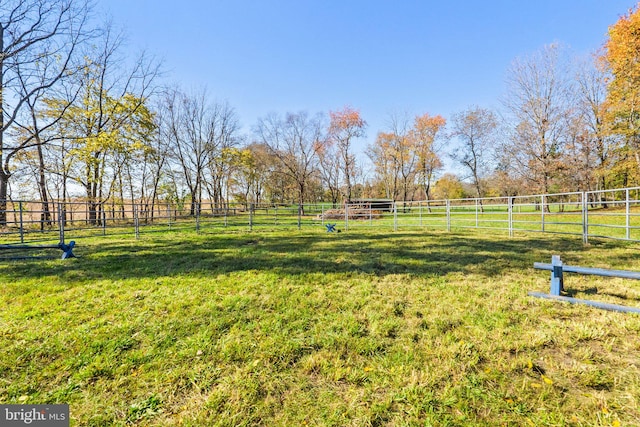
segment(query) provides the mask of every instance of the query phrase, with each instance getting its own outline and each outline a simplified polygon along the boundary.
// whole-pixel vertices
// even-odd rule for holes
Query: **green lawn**
[[[532,269],[533,261],[549,262],[552,254],[560,254],[567,264],[640,270],[637,244],[597,240],[584,247],[579,238],[543,234],[507,236],[505,232],[400,230],[394,233],[363,229],[329,235],[319,225],[315,230],[204,233],[143,233],[140,240],[115,236],[78,239],[77,260],[2,261],[0,271],[0,403],[70,403],[73,426],[141,425],[238,426],[430,426],[458,425],[535,426],[640,426],[640,317],[527,297],[528,290],[549,291],[549,273]],[[640,307],[640,282],[567,275],[564,285],[572,296]]]

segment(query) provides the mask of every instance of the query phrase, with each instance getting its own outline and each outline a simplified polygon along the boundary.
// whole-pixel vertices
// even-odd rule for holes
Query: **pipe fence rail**
[[[325,229],[325,223],[336,224],[337,229],[352,230],[371,228],[392,230],[409,229],[440,229],[450,231],[470,228],[506,232],[510,237],[519,232],[539,232],[581,236],[585,244],[592,237],[640,241],[640,187],[629,188],[598,191],[519,196],[420,201],[386,201],[382,203],[371,201],[359,201],[348,204],[334,205],[327,203],[303,204],[270,204],[232,203],[221,205],[206,201],[199,203],[135,202],[95,202],[78,200],[63,202],[48,202],[6,200],[6,209],[0,211],[0,243],[19,243],[53,241],[66,231],[74,236],[117,234],[135,234],[159,232],[170,230],[195,230],[199,232],[212,232],[226,228],[257,230],[286,228],[299,229],[314,227]]]

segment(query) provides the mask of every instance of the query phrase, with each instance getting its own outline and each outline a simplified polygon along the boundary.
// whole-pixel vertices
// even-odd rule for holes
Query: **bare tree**
[[[605,110],[606,88],[608,76],[601,65],[594,60],[579,63],[576,75],[577,87],[577,102],[580,121],[585,128],[584,137],[582,141],[582,152],[594,157],[594,161],[582,165],[597,177],[597,187],[602,190],[608,188],[607,178],[611,152],[614,145],[614,139],[606,129]]]
[[[301,207],[305,200],[306,191],[312,177],[318,173],[316,149],[318,142],[324,140],[322,129],[324,128],[321,114],[310,118],[306,112],[289,113],[283,118],[272,113],[259,121],[255,131],[259,140],[267,146],[272,154],[279,159],[281,166],[281,173],[287,175],[297,184],[298,202]]]
[[[453,115],[452,120],[453,127],[451,136],[455,137],[460,141],[461,146],[452,156],[457,160],[467,169],[469,173],[478,198],[483,197],[483,190],[481,187],[481,179],[489,170],[489,164],[493,156],[492,150],[495,139],[496,131],[498,124],[496,116],[492,111],[478,107],[473,107],[461,112]]]
[[[204,182],[209,184],[209,191],[214,204],[218,208],[228,204],[229,182],[233,170],[237,165],[234,159],[239,153],[236,148],[240,142],[239,131],[240,127],[238,117],[234,108],[226,102],[216,102],[210,108],[210,113],[208,135],[206,147],[209,170],[211,179]]]
[[[333,206],[336,206],[340,197],[340,181],[341,171],[340,156],[334,143],[331,140],[319,142],[315,150],[318,156],[320,170],[321,180],[328,192]]]
[[[18,158],[20,152],[28,152],[35,149],[37,163],[35,177],[42,207],[40,225],[41,229],[52,221],[52,217],[47,184],[47,173],[50,167],[45,160],[45,152],[46,146],[61,140],[61,134],[57,125],[62,119],[68,108],[74,101],[78,91],[63,99],[70,100],[54,114],[46,114],[45,95],[52,96],[53,88],[47,91],[38,91],[25,100],[25,113],[17,116],[12,130],[8,133],[18,144],[15,150],[6,157],[13,157]],[[19,79],[24,92],[28,90],[24,75],[18,68],[15,76]],[[47,75],[48,63],[44,63],[39,69],[41,79]]]
[[[161,125],[161,136],[170,141],[170,148],[173,156],[178,162],[191,197],[190,215],[194,215],[201,202],[205,169],[208,163],[207,137],[209,132],[207,128],[209,123],[204,93],[191,97],[184,94],[175,88],[167,91],[164,98],[164,111],[163,116],[165,121]]]
[[[511,154],[520,174],[529,181],[533,190],[546,194],[552,190],[552,185],[562,167],[561,156],[570,120],[572,101],[572,90],[569,70],[559,46],[554,44],[545,47],[529,57],[518,59],[513,62],[508,75],[508,94],[504,101],[514,120],[513,131],[508,149]]]
[[[409,199],[408,195],[411,190],[417,174],[417,166],[420,160],[418,153],[415,149],[410,133],[411,132],[408,115],[404,114],[392,114],[389,119],[389,127],[391,131],[391,143],[394,160],[397,164],[397,171],[399,172],[402,191],[401,199],[405,201]]]
[[[0,225],[6,224],[6,203],[8,184],[11,174],[11,159],[23,149],[39,144],[31,138],[24,138],[17,140],[10,139],[10,131],[26,105],[34,102],[33,98],[49,90],[59,81],[68,77],[73,68],[72,64],[79,47],[89,34],[85,29],[90,6],[88,0],[7,0],[0,3]]]

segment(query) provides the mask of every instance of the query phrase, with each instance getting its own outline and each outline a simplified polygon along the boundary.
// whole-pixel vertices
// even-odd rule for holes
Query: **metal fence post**
[[[551,275],[550,294],[559,296],[563,289],[563,264],[561,260],[559,255],[552,255],[552,268]]]
[[[254,205],[255,204],[251,203],[249,205],[249,228],[251,232],[253,229],[253,215]]]
[[[625,207],[626,213],[625,211],[626,217],[626,239],[630,241],[630,196],[628,187],[625,191],[626,193],[626,198]]]
[[[24,234],[23,215],[23,208],[22,201],[20,201],[19,204],[19,220],[20,224],[19,227],[20,239],[21,243],[24,243]]]
[[[477,198],[475,198],[475,227],[478,228],[479,226],[479,216],[478,211],[479,199]]]
[[[63,212],[62,203],[58,203],[58,210],[59,242],[60,244],[64,244],[65,240],[65,232],[64,228],[65,220],[63,214]]]
[[[583,191],[582,196],[582,225],[583,243],[586,244],[588,243],[588,233],[589,235],[588,228],[588,206],[587,193]]]
[[[545,204],[545,196],[543,195],[541,195],[541,231],[544,232],[545,232],[545,213],[546,209]]]
[[[349,229],[349,207],[347,202],[345,201],[344,205],[345,207],[345,231],[348,231]]]
[[[139,234],[139,221],[138,208],[136,204],[133,204],[134,224],[135,238],[139,240],[140,235]]]
[[[166,211],[167,209],[168,227],[170,231],[171,229],[172,224],[171,221],[171,208],[170,203],[167,203]]]
[[[451,230],[451,208],[450,201],[448,198],[446,201],[446,215],[447,227],[447,231],[450,232]]]
[[[508,219],[509,237],[513,237],[514,233],[513,226],[513,207],[514,199],[512,196],[507,198],[508,208]]]
[[[102,212],[102,222],[103,236],[106,236],[107,224],[106,210],[103,205]]]
[[[398,202],[394,201],[394,231],[397,231],[398,229],[398,214],[397,203]]]

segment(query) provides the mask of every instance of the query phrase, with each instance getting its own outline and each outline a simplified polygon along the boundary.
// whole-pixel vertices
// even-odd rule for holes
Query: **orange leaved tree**
[[[330,120],[327,143],[335,146],[337,150],[338,159],[345,186],[345,198],[347,202],[351,201],[353,182],[355,178],[356,164],[356,159],[353,150],[353,140],[365,136],[366,123],[361,116],[359,111],[347,106],[339,111],[330,111]]]

